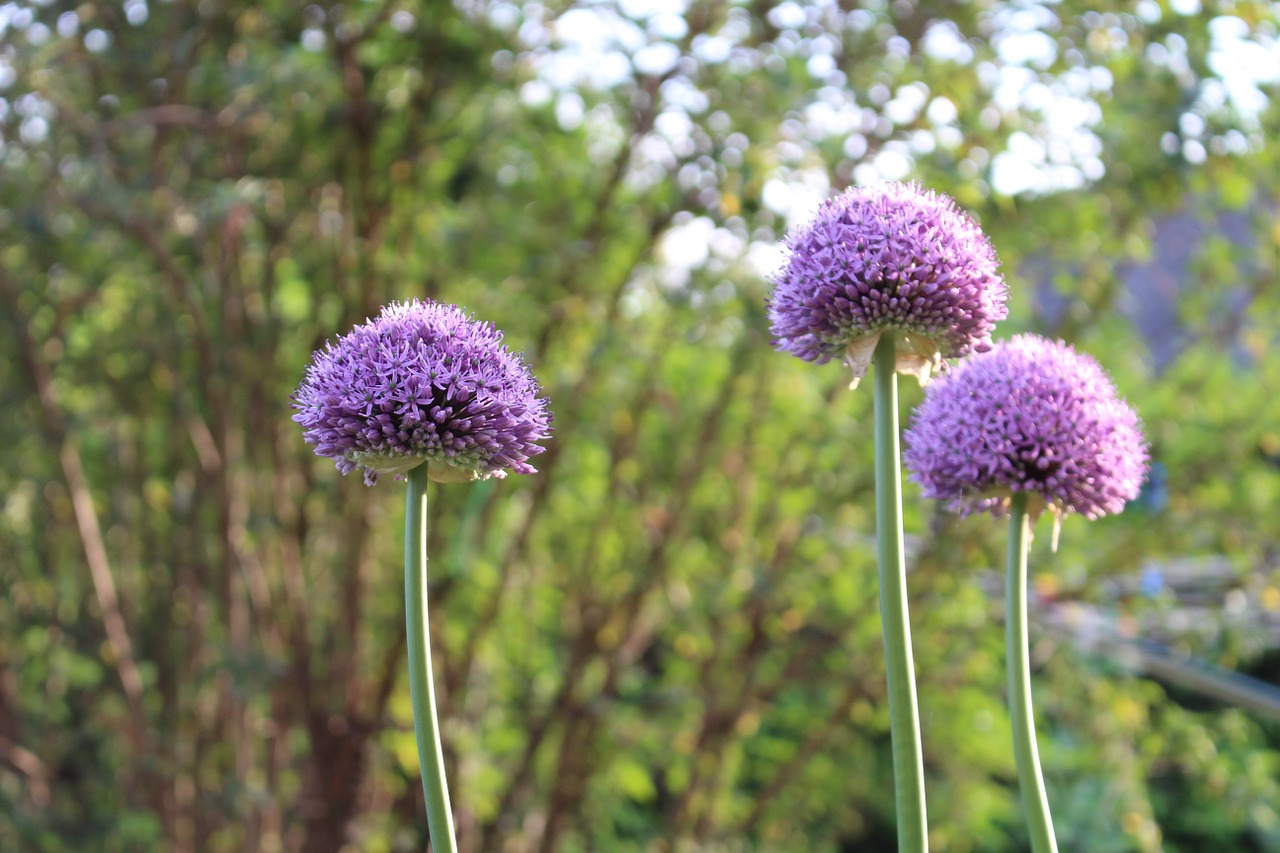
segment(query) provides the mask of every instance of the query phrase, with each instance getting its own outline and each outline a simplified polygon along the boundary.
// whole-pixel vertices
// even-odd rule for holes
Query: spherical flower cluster
[[[502,345],[502,334],[492,324],[475,321],[454,305],[416,301],[390,304],[377,316],[316,353],[293,397],[294,420],[303,426],[306,441],[314,445],[316,454],[333,458],[342,474],[363,468],[365,482],[372,485],[381,473],[399,475],[426,461],[430,478],[444,483],[505,476],[508,469],[522,474],[536,471],[526,460],[544,449],[536,443],[549,435],[551,416],[547,401],[537,396],[539,387],[522,359]]]
[[[1139,493],[1149,457],[1137,415],[1117,393],[1107,375],[1096,361],[1063,343],[1024,334],[967,359],[929,388],[905,435],[905,462],[927,497],[949,500],[958,511],[989,510],[1001,515],[1012,492],[1027,492],[1032,516],[1045,508],[1058,515],[1074,511],[1090,518],[1118,512]]]
[[[852,188],[824,202],[811,222],[788,236],[789,259],[775,277],[776,286],[768,308],[777,348],[818,364],[842,354],[853,370],[855,383],[864,375],[882,331],[897,331],[898,370],[927,380],[929,371],[942,358],[961,357],[989,343],[994,324],[1005,318],[1007,290],[996,254],[979,226],[948,197],[912,184],[891,183],[865,188]]]

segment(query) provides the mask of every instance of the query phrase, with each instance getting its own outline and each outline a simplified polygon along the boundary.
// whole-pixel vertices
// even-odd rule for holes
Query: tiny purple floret
[[[863,188],[852,188],[824,202],[811,221],[788,236],[789,260],[773,278],[776,286],[768,306],[775,347],[807,361],[822,363],[843,355],[856,362],[859,348],[869,354],[882,331],[901,331],[913,353],[925,360],[962,357],[989,344],[995,323],[1005,318],[1007,290],[995,251],[978,225],[948,197],[912,183],[889,183]],[[853,364],[856,379],[866,367]]]
[[[905,435],[904,459],[913,479],[922,485],[926,497],[949,501],[952,508],[964,512],[987,510],[1003,515],[1012,492],[1027,492],[1031,498],[1030,510],[1048,509],[1058,515],[1074,511],[1090,518],[1117,513],[1138,494],[1147,469],[1148,453],[1137,414],[1117,393],[1110,379],[1096,361],[1063,343],[1023,334],[964,361],[929,387]]]
[[[400,474],[426,461],[432,480],[454,482],[536,471],[526,460],[544,450],[538,443],[548,437],[552,417],[546,399],[538,397],[539,386],[522,359],[502,345],[502,333],[489,323],[476,321],[454,305],[415,300],[388,304],[379,315],[316,352],[292,400],[295,421],[303,426],[305,439],[318,455],[333,458],[343,474],[362,468],[366,484],[373,485],[381,474]]]

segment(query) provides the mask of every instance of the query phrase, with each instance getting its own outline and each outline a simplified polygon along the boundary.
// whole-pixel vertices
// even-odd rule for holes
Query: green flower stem
[[[907,601],[902,524],[901,477],[895,342],[892,331],[882,333],[873,356],[875,444],[876,504],[880,597],[887,673],[899,849],[901,853],[922,853],[928,849],[922,752]]]
[[[411,697],[421,774],[427,811],[432,853],[456,853],[457,847],[445,774],[433,682],[427,613],[427,551],[426,547],[428,466],[425,462],[407,472],[405,559],[406,623]]]
[[[1027,605],[1027,556],[1030,534],[1030,521],[1027,511],[1027,493],[1015,492],[1012,498],[1007,556],[1006,609],[1006,649],[1008,676],[1008,689],[1017,772],[1033,853],[1056,853],[1057,848],[1038,755],[1032,705],[1030,674]]]

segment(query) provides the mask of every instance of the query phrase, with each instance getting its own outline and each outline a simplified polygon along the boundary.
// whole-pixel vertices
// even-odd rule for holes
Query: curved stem
[[[445,773],[434,692],[427,613],[426,543],[427,523],[427,464],[423,463],[406,473],[408,484],[406,502],[405,537],[405,577],[407,642],[411,695],[422,782],[425,796],[432,853],[456,853],[457,848]]]
[[[901,499],[901,470],[898,421],[896,357],[893,333],[883,332],[873,355],[877,539],[879,554],[879,583],[888,686],[899,852],[920,853],[928,849],[922,752],[906,591]]]
[[[1027,556],[1030,528],[1026,492],[1016,492],[1012,497],[1007,557],[1006,606],[1006,646],[1009,698],[1017,772],[1033,853],[1056,853],[1057,848],[1038,755],[1032,705],[1030,674],[1027,605]]]

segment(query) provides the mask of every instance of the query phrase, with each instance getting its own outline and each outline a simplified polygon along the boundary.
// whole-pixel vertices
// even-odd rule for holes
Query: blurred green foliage
[[[770,349],[764,302],[780,236],[824,195],[855,181],[912,176],[955,196],[982,221],[1006,264],[1013,311],[1000,336],[1026,330],[1065,337],[1100,358],[1142,416],[1166,480],[1118,519],[1067,522],[1056,555],[1042,530],[1032,557],[1043,608],[1074,601],[1203,659],[1280,681],[1280,361],[1272,354],[1280,331],[1277,11],[1266,2],[983,3],[553,2],[63,2],[0,4],[0,555],[0,850],[383,851],[423,849],[426,835],[404,683],[399,488],[344,479],[303,445],[287,401],[312,350],[395,297],[451,300],[498,324],[533,365],[553,402],[557,431],[536,475],[432,491],[433,644],[461,843],[467,851],[889,850],[893,803],[874,568],[869,394],[848,392],[841,368],[805,365]],[[1034,654],[1045,773],[1064,851],[1280,850],[1280,727],[1262,718],[1134,673],[1123,660],[1043,629]],[[951,853],[1024,849],[1004,704],[998,573],[1004,533],[989,518],[952,518],[907,487],[907,527],[933,848]],[[1221,590],[1189,610],[1173,596],[1118,595],[1112,582],[1147,568],[1218,559],[1231,568]]]

